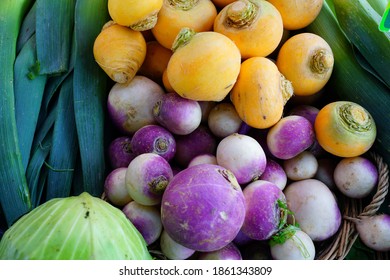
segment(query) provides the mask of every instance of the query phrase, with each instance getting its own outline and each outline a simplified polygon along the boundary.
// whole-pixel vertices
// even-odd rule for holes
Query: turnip
[[[364,217],[355,220],[356,228],[359,234],[360,238],[365,245],[370,248],[377,251],[390,251],[390,215],[386,214],[379,214],[369,217]]]
[[[172,92],[164,95],[161,98],[155,105],[153,108],[153,113],[158,123],[167,129],[171,132],[175,134],[181,135],[185,135],[190,133],[194,131],[201,123],[202,113],[200,105],[197,101],[184,98],[176,93]]]
[[[154,206],[147,206],[139,204],[135,201],[131,201],[123,207],[122,211],[142,235],[148,246],[154,242],[159,238],[162,231],[162,226],[159,209]]]
[[[217,140],[206,125],[200,125],[196,130],[191,133],[187,135],[175,135],[176,143],[176,153],[174,159],[179,165],[183,167],[187,167],[190,161],[195,157],[202,154],[215,154],[216,149],[217,145]]]
[[[345,195],[352,198],[362,198],[367,196],[375,187],[378,181],[378,171],[375,165],[368,159],[361,156],[356,156],[358,157],[345,158],[341,160],[337,165],[334,171],[334,179],[336,187]]]
[[[153,115],[152,109],[155,104],[161,97],[165,93],[162,87],[150,79],[143,76],[136,75],[128,85],[116,83],[111,89],[108,95],[108,99],[107,103],[108,109],[108,114],[114,125],[123,133],[130,135],[142,127],[149,124],[155,124],[156,121]]]
[[[264,171],[260,177],[258,179],[263,180],[271,182],[278,186],[282,191],[285,187],[287,183],[287,177],[286,173],[283,168],[279,163],[274,160],[267,158],[267,163]]]
[[[297,155],[292,158],[288,159],[283,162],[283,167],[285,171],[288,178],[289,179],[294,181],[312,178],[314,177],[317,171],[318,167],[318,162],[315,156],[311,152],[307,151],[304,151]]]
[[[269,150],[276,158],[283,159],[289,159],[297,155],[310,147],[314,142],[315,136],[312,124],[304,117],[295,115],[291,115],[283,118],[277,123],[269,129],[267,136],[267,145]]]
[[[308,234],[313,241],[322,241],[327,239],[334,235],[339,229],[341,222],[341,213],[336,201],[335,197],[328,187],[320,181],[315,179],[304,179],[306,180],[295,181],[285,187],[284,192],[287,202],[288,209],[294,213],[295,220],[299,225],[302,231]]]
[[[314,243],[307,233],[293,226],[288,226],[277,234],[272,238],[270,250],[272,255],[273,259],[280,260],[314,260],[316,251]]]
[[[205,252],[200,252],[198,256],[199,261],[200,260],[242,260],[242,257],[240,251],[237,246],[233,243],[230,243],[220,249],[215,251]]]
[[[120,136],[111,141],[108,148],[108,159],[112,168],[114,169],[122,167],[127,167],[131,160],[136,156],[133,152],[131,145],[131,141],[132,137],[130,136]]]
[[[172,133],[163,127],[155,124],[151,124],[142,127],[135,132],[132,138],[131,144],[133,151],[135,155],[139,155],[145,153],[153,153],[157,154],[161,156],[169,162],[175,155],[176,151],[176,141]]]
[[[195,250],[187,248],[176,242],[169,236],[167,232],[163,229],[163,230],[160,237],[160,248],[162,252],[168,259],[175,260],[183,260],[188,258],[194,254]]]
[[[316,173],[314,177],[314,179],[320,180],[332,190],[336,188],[333,176],[335,168],[339,160],[337,157],[337,159],[332,157],[323,157],[317,159],[318,163],[318,168]]]
[[[216,136],[222,138],[234,133],[238,133],[242,123],[242,121],[234,107],[231,103],[226,102],[222,102],[213,107],[209,114],[208,119],[208,125],[212,133]]]
[[[126,187],[132,199],[143,205],[156,205],[160,203],[164,191],[170,181],[173,177],[173,172],[169,163],[162,157],[153,153],[145,153],[138,156],[132,160],[127,169],[125,179]]]
[[[111,203],[116,206],[120,206],[121,207],[132,201],[132,199],[127,190],[125,182],[125,178],[127,170],[127,167],[121,167],[111,171],[107,176],[105,180],[104,187],[104,192],[106,196]]]
[[[242,232],[242,230],[240,230],[236,236],[233,241],[236,245],[241,247],[242,246],[247,244],[253,241],[253,239],[252,239]]]
[[[217,164],[217,160],[215,155],[211,154],[204,154],[196,156],[189,162],[188,167],[189,167],[194,165],[207,163],[210,164]]]
[[[281,228],[285,222],[287,215],[285,204],[286,201],[285,196],[280,188],[271,182],[261,180],[257,180],[249,184],[244,188],[243,192],[245,199],[246,211],[245,218],[241,231],[253,240],[267,240]]]
[[[234,133],[222,139],[218,144],[216,152],[217,163],[233,172],[239,184],[245,184],[250,182],[259,178],[264,171],[266,166],[266,156],[260,144],[253,138],[249,136],[236,133]]]
[[[205,164],[201,164],[186,168],[175,176],[168,185],[163,195],[161,203],[161,217],[164,228],[173,240],[185,247],[199,251],[214,251],[222,248],[232,241],[239,231],[244,221],[245,213],[245,203],[243,193],[240,186],[232,172],[218,165]]]
[[[216,106],[217,102],[211,101],[198,101],[199,104],[201,108],[202,116],[201,122],[203,123],[207,123],[209,114],[213,107]]]

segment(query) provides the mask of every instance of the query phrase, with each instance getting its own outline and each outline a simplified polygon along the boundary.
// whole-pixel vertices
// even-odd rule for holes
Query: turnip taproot
[[[271,182],[261,180],[257,180],[249,184],[244,188],[243,192],[245,199],[246,211],[245,218],[241,231],[249,237],[255,240],[268,240],[273,235],[278,232],[282,225],[286,216],[285,208],[281,206],[287,202],[284,194],[280,188]]]
[[[199,253],[198,258],[200,260],[242,260],[242,257],[239,248],[233,243],[229,243],[224,247],[216,251],[204,252]]]
[[[271,182],[278,186],[282,191],[286,186],[287,184],[287,177],[286,173],[281,164],[280,164],[274,160],[267,158],[267,163],[264,171],[260,177],[258,179],[263,180]]]
[[[366,246],[377,251],[390,251],[390,215],[386,214],[379,214],[369,217],[362,217],[361,219],[355,220],[356,228],[359,234],[360,238]]]
[[[307,151],[304,151],[290,159],[285,160],[283,163],[283,167],[288,179],[295,181],[300,180],[312,178],[314,177],[317,171],[318,167],[318,162],[315,156],[311,152]]]
[[[352,198],[362,198],[367,196],[375,187],[378,181],[378,171],[376,167],[373,162],[366,158],[361,156],[354,157],[341,159],[334,169],[334,180],[335,184],[340,191],[345,195]]]
[[[131,145],[131,141],[132,137],[130,136],[120,136],[111,141],[108,148],[108,159],[112,168],[114,169],[122,167],[127,167],[132,159],[136,156],[133,152]]]
[[[159,125],[154,124],[150,124],[142,127],[135,132],[132,138],[131,144],[133,151],[135,155],[139,155],[145,153],[153,153],[157,154],[161,156],[169,162],[175,155],[176,151],[176,142],[174,137],[171,132]]]
[[[130,195],[134,200],[143,205],[156,205],[160,203],[164,191],[170,181],[173,177],[172,169],[169,163],[162,157],[154,153],[145,153],[139,155],[131,161],[126,172],[125,181],[127,189]]]
[[[158,240],[162,231],[162,226],[159,209],[154,206],[146,206],[140,204],[135,201],[131,201],[123,207],[122,211],[142,235],[148,245],[149,245]]]
[[[112,122],[119,130],[125,134],[130,135],[142,127],[149,124],[155,124],[156,122],[152,112],[152,109],[154,105],[161,97],[165,93],[162,87],[150,79],[143,76],[136,75],[128,85],[125,85],[117,83],[112,87],[108,95],[108,99],[107,103],[108,109],[108,114]]]
[[[133,200],[132,199],[127,190],[125,182],[125,178],[127,170],[127,167],[121,167],[111,171],[107,176],[105,180],[104,187],[104,192],[109,202],[116,206],[120,206],[121,207]]]
[[[341,213],[334,195],[326,185],[320,181],[315,179],[306,179],[290,183],[284,190],[284,192],[287,202],[288,209],[294,213],[295,220],[299,225],[302,231],[308,234],[313,241],[322,241],[327,239],[334,235],[338,230],[341,224]]]
[[[239,184],[245,184],[257,179],[264,172],[266,165],[266,156],[260,144],[253,138],[249,136],[236,133],[234,133],[222,139],[218,144],[216,152],[217,163],[233,172]]]
[[[188,258],[194,254],[195,250],[187,248],[178,243],[171,238],[165,230],[163,230],[160,237],[160,247],[162,252],[168,259],[175,260],[183,260]]]
[[[203,163],[213,164],[217,164],[217,160],[215,155],[211,154],[203,154],[195,157],[189,162],[188,167],[199,164],[205,164]]]
[[[164,192],[161,203],[161,217],[164,228],[173,240],[185,247],[199,251],[214,251],[222,248],[231,242],[235,237],[239,231],[244,221],[245,213],[245,203],[243,193],[240,186],[232,172],[218,165],[205,164],[201,164],[187,168],[175,175],[168,185]]]
[[[161,98],[155,105],[153,108],[153,114],[155,117],[157,122],[164,127],[174,134],[183,135],[188,134],[192,132],[200,125],[202,117],[202,113],[201,108],[198,102],[194,100],[185,99],[177,94],[172,92],[164,95]]]
[[[227,102],[221,102],[214,106],[210,112],[208,118],[208,125],[211,131],[214,135],[218,137],[223,138],[239,131],[241,127],[242,121],[232,104]]]

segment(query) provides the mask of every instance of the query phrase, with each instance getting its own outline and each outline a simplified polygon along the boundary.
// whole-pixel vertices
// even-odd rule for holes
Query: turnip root
[[[203,252],[199,253],[198,258],[200,260],[242,260],[242,257],[240,252],[237,246],[233,243],[229,243],[224,247],[218,250],[209,252]]]
[[[127,170],[127,167],[122,167],[115,169],[108,174],[105,180],[104,186],[104,190],[105,194],[109,201],[111,203],[116,206],[123,206],[132,201],[132,199],[127,190],[125,182],[125,178]]]
[[[334,180],[334,171],[339,159],[338,159],[331,157],[322,157],[317,160],[318,162],[318,168],[316,173],[314,177],[314,179],[320,180],[332,190],[336,188]]]
[[[126,187],[130,195],[134,200],[143,205],[156,205],[160,203],[164,191],[170,181],[173,177],[173,173],[170,165],[164,158],[154,153],[145,153],[139,155],[135,158],[132,161],[129,165],[126,172],[125,181]]]
[[[110,163],[112,168],[114,169],[122,167],[127,167],[132,159],[136,156],[133,152],[131,145],[131,141],[132,137],[130,136],[120,136],[111,141],[108,148],[108,159]]]
[[[122,133],[130,135],[132,134],[140,128],[148,124],[155,124],[156,122],[152,112],[152,109],[155,104],[161,97],[165,93],[162,87],[150,79],[143,76],[136,75],[127,86],[125,85],[117,83],[112,87],[108,95],[108,100],[107,104],[108,108],[108,114],[113,123]]]
[[[273,242],[270,249],[273,259],[280,260],[314,260],[316,251],[314,243],[310,237],[304,232],[298,228],[291,227],[287,227],[283,237],[281,238],[286,239],[279,243]],[[283,232],[278,236],[280,237]]]
[[[318,162],[315,156],[311,152],[307,151],[304,151],[290,159],[285,160],[283,163],[283,167],[287,175],[288,179],[295,181],[307,179],[314,177],[317,171],[318,167]]]
[[[286,186],[287,184],[287,177],[286,173],[283,168],[279,163],[274,160],[268,158],[265,170],[259,178],[261,180],[263,180],[271,182],[278,186],[282,191]]]
[[[283,118],[277,123],[269,129],[267,136],[267,145],[269,150],[275,158],[284,159],[289,159],[297,155],[310,147],[314,142],[315,136],[312,124],[304,117],[295,115],[291,115]]]
[[[163,230],[160,237],[160,247],[162,252],[168,259],[175,260],[183,260],[188,258],[194,254],[195,250],[187,248],[176,242],[171,238],[165,230]]]
[[[189,162],[188,167],[199,164],[205,164],[203,163],[213,164],[217,164],[217,160],[215,155],[211,154],[203,154],[195,157]]]
[[[222,138],[226,137],[234,133],[238,133],[242,123],[242,121],[237,112],[234,106],[230,103],[226,102],[222,102],[213,107],[209,114],[208,119],[208,125],[212,133],[216,136]]]
[[[161,98],[155,105],[153,108],[153,113],[158,123],[167,129],[172,133],[180,135],[184,135],[188,134],[192,132],[200,125],[202,117],[202,113],[200,105],[197,101],[184,98],[173,92],[163,95]]]
[[[358,231],[360,238],[365,245],[370,248],[377,251],[390,251],[390,215],[386,214],[379,214],[369,217],[364,217],[360,219],[355,221],[357,231]]]
[[[243,193],[240,186],[232,172],[218,165],[205,164],[201,164],[187,168],[175,175],[168,185],[164,192],[161,203],[161,217],[164,228],[172,239],[183,246],[199,251],[214,251],[222,248],[232,241],[239,231],[244,221],[245,213],[245,203]]]
[[[283,222],[285,215],[284,209],[280,206],[286,202],[285,196],[278,186],[268,181],[257,180],[249,184],[244,188],[243,192],[245,199],[246,210],[245,219],[241,230],[246,235],[252,239],[257,240],[267,240],[279,230]]]
[[[157,154],[161,156],[169,162],[175,155],[176,151],[176,141],[173,135],[168,130],[161,126],[154,124],[150,124],[142,127],[135,132],[132,138],[131,144],[133,151],[135,155],[139,155],[145,153],[153,153]]]
[[[266,156],[260,144],[253,138],[249,136],[236,133],[234,133],[222,139],[218,144],[216,153],[217,163],[233,172],[239,184],[245,184],[250,182],[259,178],[264,171],[266,166]]]
[[[154,242],[159,238],[162,231],[162,226],[159,209],[157,207],[141,205],[135,201],[131,201],[123,207],[122,211],[142,235],[148,245],[152,244]]]
[[[322,241],[327,239],[334,235],[339,229],[341,222],[341,213],[333,194],[327,186],[319,180],[313,179],[306,179],[304,180],[296,181],[290,184],[283,190],[286,197],[288,209],[294,213],[295,220],[299,225],[302,231],[308,234],[313,241]]]
[[[362,198],[367,196],[375,187],[378,181],[378,171],[375,165],[371,161],[364,157],[358,156],[359,157],[346,158],[342,159],[337,165],[334,171],[334,180],[337,187],[343,194],[349,197],[354,198]]]

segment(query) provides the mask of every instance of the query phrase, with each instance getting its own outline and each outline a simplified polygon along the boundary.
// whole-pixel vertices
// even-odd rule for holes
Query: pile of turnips
[[[151,250],[166,259],[315,259],[323,243],[336,235],[342,225],[342,195],[356,200],[368,197],[378,184],[378,170],[373,161],[366,156],[376,140],[376,124],[370,113],[360,104],[332,99],[326,104],[310,102],[319,94],[327,92],[325,87],[332,74],[334,62],[332,50],[326,41],[316,34],[300,32],[292,37],[287,31],[303,28],[313,21],[321,9],[322,1],[317,1],[314,10],[301,10],[304,27],[290,18],[277,1],[250,0],[224,1],[151,1],[149,14],[144,11],[137,22],[121,23],[128,9],[119,9],[121,1],[108,2],[112,20],[105,25],[95,42],[94,53],[97,62],[114,82],[107,99],[108,115],[117,133],[108,148],[108,157],[112,170],[105,182],[105,198],[119,208],[141,233]],[[363,242],[369,247],[379,251],[389,250],[390,221],[387,215],[357,221],[356,226]],[[258,37],[273,29],[260,44],[253,44],[250,26],[257,26]],[[262,252],[249,250],[254,247],[261,248]],[[293,103],[297,96],[302,102]]]

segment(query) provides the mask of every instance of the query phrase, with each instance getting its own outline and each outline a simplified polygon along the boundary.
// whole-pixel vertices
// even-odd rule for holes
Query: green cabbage
[[[52,199],[34,209],[17,220],[4,234],[0,242],[0,259],[17,260],[24,259],[47,260],[141,260],[153,259],[147,249],[146,243],[142,236],[121,210],[100,199],[85,192],[78,196]]]

